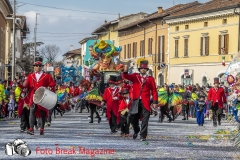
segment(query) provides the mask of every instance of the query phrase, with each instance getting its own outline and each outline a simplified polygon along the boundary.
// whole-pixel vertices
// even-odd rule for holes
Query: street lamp
[[[237,14],[239,17],[239,23],[238,36],[238,52],[240,49],[240,4],[239,2],[236,8],[234,8],[234,14]]]

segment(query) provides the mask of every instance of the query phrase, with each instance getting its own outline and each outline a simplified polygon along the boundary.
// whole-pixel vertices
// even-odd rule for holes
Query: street
[[[158,117],[151,116],[149,124],[149,135],[146,142],[141,142],[139,137],[135,140],[130,137],[126,138],[120,137],[120,131],[115,134],[110,134],[110,130],[107,122],[104,116],[102,116],[102,120],[99,125],[96,118],[93,124],[89,124],[88,113],[77,113],[70,111],[62,116],[58,115],[55,120],[53,117],[52,125],[45,128],[45,135],[41,136],[39,135],[39,131],[35,131],[35,136],[27,135],[26,132],[20,133],[19,123],[20,119],[14,119],[0,122],[1,129],[0,130],[0,159],[73,159],[209,159],[213,160],[228,159],[234,159],[236,156],[236,150],[228,140],[229,136],[227,135],[219,135],[213,133],[220,129],[229,130],[229,131],[234,129],[228,122],[224,121],[220,127],[214,128],[211,121],[206,120],[203,127],[199,127],[191,117],[189,121],[182,121],[182,117],[180,115],[173,123],[168,123],[166,118],[164,123],[158,123]],[[12,142],[18,137],[27,143],[32,152],[30,156],[26,157],[20,157],[19,155],[7,156],[5,153],[5,143]],[[95,155],[91,154],[90,150],[95,149]],[[131,130],[131,134],[133,134],[133,130]]]

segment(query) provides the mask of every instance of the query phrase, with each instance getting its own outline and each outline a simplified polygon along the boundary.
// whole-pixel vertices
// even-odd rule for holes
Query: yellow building
[[[127,16],[119,17],[118,19],[107,22],[105,19],[104,23],[94,31],[93,30],[92,35],[97,35],[99,40],[108,40],[112,41],[113,45],[118,46],[119,46],[119,42],[118,33],[116,30],[120,27],[131,23],[142,18],[147,13],[140,12],[140,13],[128,15]]]
[[[13,12],[11,5],[9,1],[10,0],[1,0],[0,3],[0,79],[6,79],[7,77],[7,71],[5,65],[6,64],[8,64],[10,49],[11,34],[11,30],[13,25],[12,20],[11,20],[7,17],[10,16]]]
[[[238,16],[233,13],[235,8],[240,1],[236,0],[227,1],[225,0],[212,0],[206,3],[200,4],[174,14],[164,19],[169,26],[169,59],[168,59],[170,67],[168,71],[169,73],[169,83],[184,84],[194,84],[198,83],[201,85],[213,84],[214,77],[222,77],[226,70],[229,63],[238,52]],[[225,58],[226,66],[222,66],[222,59]]]
[[[177,5],[167,9],[163,10],[162,7],[158,7],[158,11],[148,15],[146,15],[140,19],[132,23],[123,26],[118,28],[117,30],[119,33],[119,45],[123,47],[123,51],[121,53],[120,58],[126,61],[131,60],[134,64],[133,68],[133,72],[138,72],[137,60],[143,58],[149,61],[149,66],[150,70],[149,74],[155,78],[157,85],[164,85],[164,83],[168,82],[168,75],[167,77],[168,69],[168,26],[163,19],[163,18],[198,4],[198,2],[191,2],[193,3],[181,4]],[[167,67],[160,67],[162,63]]]

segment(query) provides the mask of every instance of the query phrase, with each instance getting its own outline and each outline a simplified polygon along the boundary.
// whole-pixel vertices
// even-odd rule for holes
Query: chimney
[[[105,20],[104,22],[106,25],[107,21],[107,20]]]
[[[162,13],[163,10],[162,7],[158,7],[158,13]]]
[[[70,45],[70,51],[74,50],[73,45]]]

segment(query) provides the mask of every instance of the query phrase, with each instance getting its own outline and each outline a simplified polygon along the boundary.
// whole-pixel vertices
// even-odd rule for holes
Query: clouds
[[[50,8],[31,5],[25,5],[19,8],[18,9],[18,13],[27,16],[27,24],[29,25],[30,31],[29,40],[32,41],[34,36],[34,30],[36,18],[36,13],[41,13],[38,16],[37,37],[37,41],[41,41],[47,44],[55,44],[61,48],[62,55],[63,54],[70,50],[70,45],[74,45],[74,49],[80,48],[80,44],[78,42],[85,37],[92,36],[91,33],[97,28],[104,23],[105,18],[107,21],[113,20],[118,18],[118,12],[121,16],[131,14],[142,12],[151,13],[157,11],[157,7],[161,6],[165,9],[169,7],[170,0],[120,0],[107,0],[101,1],[93,0],[89,1],[81,0],[50,0],[52,1],[46,0],[37,1],[29,0],[20,0],[26,3],[30,3],[53,7],[68,8],[74,10],[79,10],[92,12],[96,12],[111,13],[111,14],[90,13],[84,12],[80,12]],[[185,3],[192,2],[195,0],[177,0],[176,3]],[[44,33],[42,32],[59,33],[65,33],[63,34],[54,34]],[[199,0],[199,2],[205,2],[209,0]],[[77,34],[69,34],[71,33],[79,33]],[[60,55],[59,59],[63,58]]]

